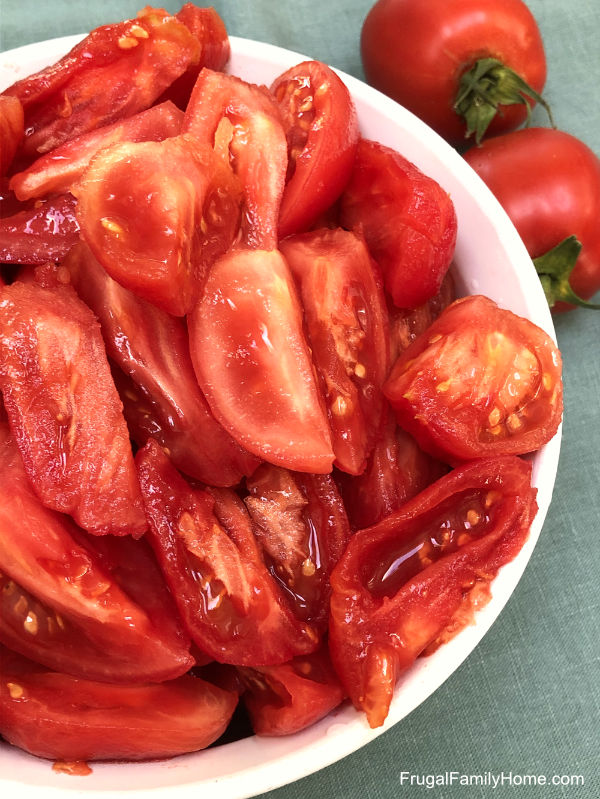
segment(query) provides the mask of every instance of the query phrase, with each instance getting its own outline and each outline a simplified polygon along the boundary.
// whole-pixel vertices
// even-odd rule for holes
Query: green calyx
[[[550,108],[542,96],[529,86],[518,74],[495,58],[485,58],[477,61],[472,68],[462,75],[454,108],[464,119],[467,127],[466,137],[475,134],[476,144],[480,143],[488,127],[497,113],[499,105],[523,104],[527,107],[527,125],[530,121],[532,101],[539,103],[547,112],[551,125],[555,127]]]
[[[600,305],[587,302],[578,296],[570,286],[569,277],[580,253],[582,245],[575,235],[566,238],[545,254],[532,260],[540,279],[549,305],[551,309],[557,301],[563,301],[581,307],[600,310]]]

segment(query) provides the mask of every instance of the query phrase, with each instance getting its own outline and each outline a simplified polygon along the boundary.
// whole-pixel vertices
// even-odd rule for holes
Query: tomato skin
[[[70,761],[129,760],[144,760],[170,757],[204,748],[218,738],[226,728],[237,703],[237,696],[198,678],[186,675],[162,684],[111,685],[49,671],[5,649],[0,649],[0,731],[8,742],[40,757]]]
[[[481,296],[470,296],[454,302],[440,316],[398,359],[383,389],[395,411],[399,423],[414,436],[422,448],[444,461],[453,463],[500,454],[522,454],[536,450],[553,437],[561,421],[563,405],[560,352],[548,334],[528,320],[498,307],[491,299]]]
[[[380,0],[373,7],[364,22],[361,35],[361,53],[367,81],[409,109],[450,142],[460,144],[465,139],[465,122],[453,108],[458,92],[460,78],[479,58],[496,58],[519,75],[539,94],[546,81],[546,60],[540,31],[530,11],[521,0],[455,0],[451,3],[441,0]],[[501,105],[487,131],[492,135],[514,129],[523,123],[527,116],[526,106],[521,104]]]
[[[335,229],[326,229],[289,237],[281,242],[280,249],[294,274],[303,305],[308,337],[326,405],[332,436],[336,467],[351,474],[361,474],[382,422],[385,402],[380,389],[389,371],[388,316],[378,268],[372,261],[363,240],[351,232]]]
[[[457,221],[453,204],[449,196],[437,182],[425,175],[415,166],[394,150],[374,142],[362,139],[358,144],[353,172],[341,199],[340,217],[342,225],[363,235],[371,254],[382,270],[385,287],[396,305],[401,308],[414,308],[426,302],[438,293],[453,256],[457,232]]]
[[[18,98],[4,95],[0,95],[0,176],[4,176],[12,162],[16,152],[24,135],[24,117],[22,105]]]
[[[64,194],[51,199],[45,200],[6,216],[0,218],[0,263],[38,265],[51,261],[60,261],[79,239],[79,224],[76,217],[77,200],[70,194]],[[7,205],[13,205],[10,196],[7,200]]]
[[[288,176],[282,200],[279,222],[279,237],[308,230],[322,213],[326,211],[338,198],[350,177],[359,136],[358,121],[353,101],[347,88],[331,68],[319,61],[307,61],[293,67],[278,77],[270,87],[279,104],[285,124],[289,155]]]
[[[279,251],[237,250],[229,253],[214,263],[209,273],[202,297],[188,319],[191,355],[198,382],[216,418],[244,448],[270,463],[294,470],[315,473],[330,473],[334,459],[328,425],[316,383],[309,351],[303,332],[302,312],[291,272]]]
[[[81,527],[96,534],[142,535],[147,526],[122,407],[110,374],[99,326],[91,312],[68,286],[49,288],[17,282],[2,289],[0,297],[0,384],[11,426],[28,474],[39,496],[48,507],[73,516]]]
[[[490,598],[488,585],[501,567],[515,557],[524,543],[537,508],[534,489],[530,487],[531,465],[513,456],[471,462],[443,477],[378,524],[355,533],[331,578],[332,590],[329,646],[336,671],[356,707],[365,711],[371,727],[381,726],[387,715],[396,680],[424,650],[452,636],[472,620],[473,612]]]
[[[306,654],[317,648],[318,636],[314,629],[294,617],[261,558],[250,519],[242,502],[231,489],[211,489],[211,493],[190,487],[176,471],[156,442],[149,440],[145,447],[137,453],[136,458],[149,524],[148,536],[190,635],[199,647],[219,662],[252,666],[282,663],[298,654]]]
[[[531,257],[536,258],[547,252],[568,236],[575,235],[583,245],[569,281],[576,294],[587,300],[600,288],[600,227],[597,222],[600,211],[600,160],[584,143],[567,133],[549,128],[527,128],[488,140],[480,147],[470,149],[464,156],[466,160],[486,183],[505,209],[523,240]],[[554,305],[553,310],[566,310],[572,307],[561,302]]]

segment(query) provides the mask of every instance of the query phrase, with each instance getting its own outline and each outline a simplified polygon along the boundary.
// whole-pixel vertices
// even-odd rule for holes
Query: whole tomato
[[[560,301],[577,302],[577,296],[588,300],[600,287],[600,160],[586,144],[564,132],[547,128],[527,128],[490,139],[465,153],[465,159],[483,179],[506,210],[536,264],[550,305],[555,312],[574,307]]]
[[[455,143],[474,132],[479,142],[489,125],[489,133],[495,134],[517,128],[529,116],[531,102],[544,102],[540,96],[546,79],[546,59],[540,31],[530,11],[521,0],[420,0],[379,0],[370,11],[363,25],[361,39],[361,54],[367,81],[412,111],[449,141]]]

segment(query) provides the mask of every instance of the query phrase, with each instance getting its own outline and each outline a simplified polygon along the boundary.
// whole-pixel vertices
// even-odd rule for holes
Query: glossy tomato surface
[[[72,194],[63,194],[20,208],[8,193],[5,201],[2,202],[2,215],[0,219],[0,263],[40,265],[50,261],[60,260],[79,239],[79,224],[76,217],[76,202]]]
[[[373,7],[364,22],[361,37],[361,55],[368,82],[409,109],[449,141],[458,143],[465,138],[465,121],[453,108],[458,96],[460,78],[478,59],[494,58],[513,70],[537,92],[541,92],[546,80],[546,61],[541,34],[529,9],[521,0],[454,0],[450,3],[445,0],[380,0]],[[501,105],[489,128],[491,135],[516,128],[526,119],[527,109],[523,103]]]
[[[480,147],[469,150],[465,155],[467,161],[483,179],[498,199],[514,223],[532,258],[544,255],[567,237],[573,235],[581,242],[582,248],[568,281],[576,294],[587,300],[600,288],[600,161],[586,144],[567,133],[549,128],[527,128],[488,140]],[[565,310],[565,304],[558,302],[555,310]]]

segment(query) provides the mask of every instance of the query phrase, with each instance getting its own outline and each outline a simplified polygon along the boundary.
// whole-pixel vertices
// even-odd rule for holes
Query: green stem
[[[582,247],[575,235],[566,238],[545,254],[532,260],[540,278],[549,306],[552,308],[556,302],[561,301],[589,309],[600,309],[600,305],[587,302],[577,295],[570,286],[569,279]]]

